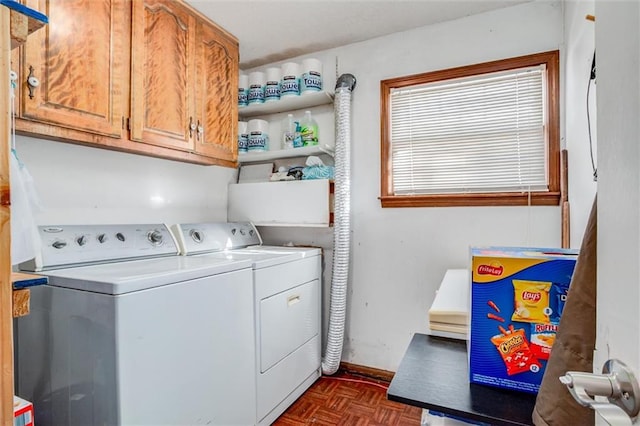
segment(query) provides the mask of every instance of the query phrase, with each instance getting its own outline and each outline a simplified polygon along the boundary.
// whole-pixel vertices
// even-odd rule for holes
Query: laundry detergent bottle
[[[318,125],[312,116],[311,111],[305,111],[304,116],[300,122],[300,126],[301,128],[300,133],[302,140],[303,146],[307,146],[318,145],[319,140],[318,135]]]

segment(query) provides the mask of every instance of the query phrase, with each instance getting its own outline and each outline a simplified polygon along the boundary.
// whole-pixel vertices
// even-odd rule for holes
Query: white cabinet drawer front
[[[315,256],[306,258],[283,264],[256,270],[254,272],[255,291],[257,300],[261,300],[265,298],[313,280],[318,280],[321,276],[321,271],[320,256]]]
[[[262,420],[270,413],[310,376],[321,367],[321,361],[320,336],[317,335],[273,367],[267,372],[258,374],[257,383],[257,405],[258,423],[263,425]]]
[[[261,353],[260,366],[261,373],[266,371],[319,333],[320,306],[319,293],[319,281],[315,280],[267,298],[260,301],[259,314],[260,321],[259,329],[260,355]]]

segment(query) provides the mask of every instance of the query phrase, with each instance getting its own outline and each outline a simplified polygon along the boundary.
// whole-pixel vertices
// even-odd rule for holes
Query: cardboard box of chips
[[[32,403],[19,397],[14,395],[13,414],[14,412],[14,426],[34,426],[34,411]]]
[[[569,289],[578,254],[578,250],[546,248],[511,247],[472,247],[471,252],[471,298],[469,356],[469,371],[471,383],[480,384],[537,394],[553,344]]]

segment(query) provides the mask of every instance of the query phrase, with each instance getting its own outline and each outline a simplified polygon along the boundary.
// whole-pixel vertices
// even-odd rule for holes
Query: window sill
[[[382,208],[407,207],[459,207],[482,206],[525,206],[529,205],[540,206],[558,206],[560,203],[560,192],[547,192],[545,193],[499,193],[459,194],[424,195],[416,196],[383,196],[379,197]]]

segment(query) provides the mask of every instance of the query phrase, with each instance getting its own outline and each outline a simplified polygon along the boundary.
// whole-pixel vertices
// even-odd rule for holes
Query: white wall
[[[565,145],[568,151],[569,166],[568,171],[569,200],[570,206],[570,246],[579,249],[597,187],[593,175],[589,144],[587,114],[587,91],[593,54],[595,47],[595,24],[585,19],[586,14],[594,15],[594,0],[588,1],[564,1],[565,11],[564,16],[565,46],[563,83],[565,104]],[[592,82],[590,86],[589,104],[594,160],[597,167],[596,96],[596,85]]]
[[[214,220],[226,221],[227,185],[231,180],[235,180],[236,170],[214,166],[202,166],[84,146],[18,136],[16,146],[19,157],[27,167],[33,178],[44,208],[35,218],[38,224],[147,223],[171,223]]]
[[[311,55],[333,65],[337,61],[340,73],[353,73],[358,80],[353,99],[352,144],[352,264],[348,295],[347,325],[343,361],[392,371],[396,369],[413,333],[427,331],[428,309],[446,269],[468,267],[468,249],[470,245],[523,245],[560,246],[560,212],[558,207],[389,208],[380,208],[380,163],[379,86],[382,79],[558,49],[562,46],[562,9],[558,2],[534,2],[380,38]],[[310,239],[330,247],[331,238],[317,232],[270,229],[265,234],[265,240],[303,242]],[[330,66],[324,73],[333,73]],[[325,303],[325,319],[328,307]]]

